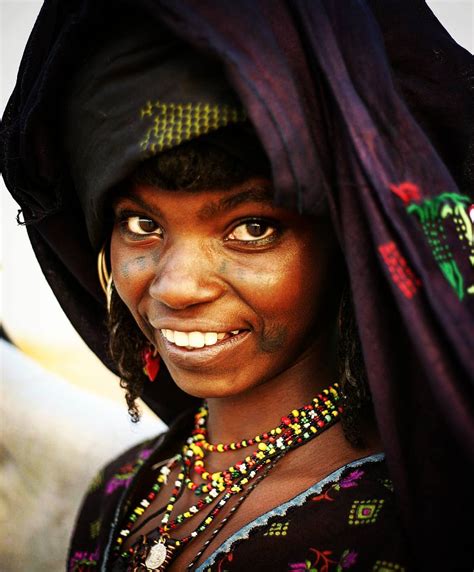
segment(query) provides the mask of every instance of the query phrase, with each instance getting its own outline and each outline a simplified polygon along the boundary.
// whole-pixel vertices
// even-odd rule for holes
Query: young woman
[[[423,4],[409,2],[400,15],[400,3],[274,2],[167,2],[122,4],[111,14],[107,5],[83,1],[69,8],[46,2],[26,52],[19,83],[6,112],[2,143],[6,181],[21,205],[37,255],[68,315],[94,350],[121,375],[130,412],[137,418],[136,398],[142,396],[171,427],[168,433],[125,453],[100,473],[87,493],[72,540],[68,569],[137,570],[343,570],[462,569],[471,565],[466,506],[456,509],[456,551],[446,541],[445,508],[435,508],[438,496],[469,470],[472,451],[469,315],[474,291],[468,251],[472,247],[470,130],[460,118],[469,106],[469,92],[462,80],[472,62],[468,54],[456,46]],[[106,303],[94,271],[97,256]],[[438,101],[435,80],[445,90]]]

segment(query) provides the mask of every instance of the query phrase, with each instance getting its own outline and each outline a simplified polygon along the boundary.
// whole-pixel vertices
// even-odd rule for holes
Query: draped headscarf
[[[446,496],[464,481],[463,494],[468,496],[474,459],[473,366],[474,245],[473,240],[473,96],[474,66],[472,56],[456,44],[421,0],[242,0],[236,3],[210,0],[48,1],[44,5],[25,51],[18,81],[3,118],[0,151],[5,182],[22,209],[33,246],[48,280],[70,320],[97,355],[113,370],[106,353],[105,306],[95,269],[100,231],[94,235],[91,212],[100,213],[85,196],[99,202],[111,181],[92,189],[85,181],[80,191],[63,136],[64,93],[75,93],[69,82],[73,69],[82,69],[87,56],[100,52],[100,42],[112,15],[129,9],[144,10],[149,20],[220,66],[237,99],[214,102],[221,109],[229,104],[237,122],[242,119],[236,101],[241,103],[271,163],[276,202],[287,207],[317,214],[326,200],[346,258],[367,371],[378,424],[406,526],[420,569],[461,569],[471,566],[471,502]],[[157,391],[144,393],[146,402],[168,423],[190,402],[162,368]],[[456,548],[447,541],[446,525],[456,532]],[[147,93],[135,114],[147,111]],[[131,167],[118,165],[120,177]]]

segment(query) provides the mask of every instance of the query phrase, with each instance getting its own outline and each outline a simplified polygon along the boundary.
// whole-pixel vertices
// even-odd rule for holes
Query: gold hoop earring
[[[97,264],[97,270],[100,283],[106,297],[107,311],[110,312],[111,302],[113,287],[113,279],[112,272],[108,272],[105,248],[105,243],[101,249],[98,255]]]

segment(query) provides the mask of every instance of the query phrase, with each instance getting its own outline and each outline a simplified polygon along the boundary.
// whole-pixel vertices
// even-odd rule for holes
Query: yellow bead
[[[268,449],[267,445],[264,443],[260,443],[258,444],[258,448],[260,451],[264,451]]]
[[[299,411],[295,409],[292,411],[292,415],[295,417],[298,417],[299,415]]]
[[[217,447],[217,451],[220,452],[224,452],[224,448],[223,444],[218,444]]]

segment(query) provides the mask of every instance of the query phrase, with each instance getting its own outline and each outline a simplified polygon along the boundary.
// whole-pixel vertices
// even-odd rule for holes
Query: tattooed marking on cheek
[[[247,272],[243,269],[242,268],[238,268],[236,274],[237,278],[242,281],[245,281],[247,277]]]
[[[120,274],[125,278],[129,278],[130,273],[129,272],[129,267],[130,263],[128,260],[127,262],[121,263],[120,266]]]
[[[147,261],[145,256],[140,256],[136,258],[135,259],[134,261],[137,266],[139,270],[145,270],[147,266]]]
[[[226,274],[227,270],[227,260],[222,260],[219,266],[218,271],[218,272],[222,274]]]
[[[152,253],[151,258],[153,263],[156,264],[158,263],[160,258],[160,254],[159,251],[155,250]]]
[[[285,346],[288,336],[288,330],[285,326],[277,325],[262,332],[262,334],[259,339],[259,346],[260,350],[266,353],[274,353],[278,351]]]

